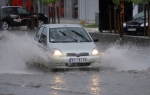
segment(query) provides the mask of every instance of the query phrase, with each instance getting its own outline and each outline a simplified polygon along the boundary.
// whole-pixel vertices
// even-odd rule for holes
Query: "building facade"
[[[99,0],[58,0],[58,3],[57,1],[56,6],[58,6],[59,10],[59,17],[62,19],[75,19],[87,22],[91,22],[95,23],[95,19],[96,15],[95,14],[99,12]],[[26,8],[27,4],[30,11],[30,7],[32,4],[30,0],[11,0],[13,6],[22,6]],[[47,15],[49,15],[49,6],[53,6],[50,4],[48,6],[44,6],[42,3],[42,0],[37,0],[38,8],[38,12],[43,13]],[[139,6],[137,5],[134,6],[133,11],[133,16],[142,10],[143,10],[143,5],[139,4]],[[9,0],[0,0],[0,6],[2,6],[7,5]]]
[[[97,13],[99,9],[99,0],[58,0],[58,3],[57,1],[56,6],[58,6],[59,10],[59,17],[63,19],[73,19],[82,20],[86,22],[92,22],[90,21],[94,22],[95,18],[95,13]],[[49,6],[52,6],[52,4],[50,4],[47,6],[45,6],[43,5],[41,0],[39,0],[37,1],[38,7],[38,12],[39,12],[49,15]],[[15,6],[21,6],[26,7],[28,4],[30,10],[30,5],[32,4],[30,0],[10,0],[12,1],[12,5]]]
[[[82,20],[86,22],[87,22],[87,23],[92,21],[92,23],[95,19],[95,13],[98,13],[99,11],[99,0],[58,0],[58,4],[60,13],[60,17],[62,18],[69,19],[75,19]]]

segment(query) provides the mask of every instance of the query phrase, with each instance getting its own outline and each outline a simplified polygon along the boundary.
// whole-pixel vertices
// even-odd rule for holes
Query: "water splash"
[[[33,38],[34,37],[30,35],[29,36],[27,32],[23,31],[25,33],[14,33],[17,31],[12,32],[10,31],[4,31],[0,33],[0,73],[28,73],[26,74],[33,73],[37,73],[37,71],[35,72],[28,71],[25,65],[27,61],[35,62],[40,63],[47,63],[48,61],[47,54],[40,49],[36,44]],[[148,47],[139,47],[132,45],[126,45],[128,44],[121,46],[115,45],[108,48],[109,47],[104,47],[109,49],[105,50],[104,51],[104,55],[101,59],[101,63],[98,63],[94,66],[100,66],[108,68],[114,68],[118,70],[145,70],[149,68],[150,68],[150,63],[149,65],[150,59],[150,48]],[[102,44],[98,45],[99,46],[103,45]]]
[[[30,60],[34,61],[35,62],[39,62],[43,61],[47,62],[48,60],[48,59],[45,53],[37,46],[33,40],[33,39],[34,38],[27,34],[27,32],[19,34],[14,33],[9,31],[2,31],[4,32],[0,33],[0,73],[28,73],[28,71],[26,69],[25,63]]]
[[[103,56],[101,62],[102,60],[102,65],[106,67],[114,68],[118,70],[139,70],[142,71],[140,70],[145,70],[149,68],[150,68],[150,55],[149,51],[150,53],[150,48],[148,47],[139,47],[132,45],[133,46],[129,45],[126,44],[126,45],[121,46],[115,45],[105,51],[105,56]]]

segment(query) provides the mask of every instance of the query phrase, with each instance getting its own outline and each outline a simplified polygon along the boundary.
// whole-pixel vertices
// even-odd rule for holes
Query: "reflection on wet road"
[[[92,70],[70,70],[52,71],[42,72],[42,69],[39,74],[38,72],[34,74],[0,74],[1,75],[0,80],[0,94],[9,95],[7,94],[16,95],[34,95],[32,94],[39,95],[126,95],[127,92],[128,94],[129,95],[138,95],[136,94],[143,95],[149,95],[150,91],[149,89],[150,85],[150,71],[147,70],[145,71],[117,71],[110,68],[106,68],[106,69],[94,71]]]

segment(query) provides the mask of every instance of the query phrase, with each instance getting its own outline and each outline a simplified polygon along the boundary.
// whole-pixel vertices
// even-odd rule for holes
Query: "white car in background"
[[[38,30],[34,39],[38,42],[39,46],[42,47],[43,50],[48,53],[49,60],[49,64],[48,65],[53,68],[78,68],[91,67],[93,63],[97,62],[100,59],[101,55],[101,54],[94,42],[98,42],[98,39],[92,39],[89,33],[85,31],[85,30],[81,25],[75,24],[44,24],[46,25],[42,25],[39,30]]]

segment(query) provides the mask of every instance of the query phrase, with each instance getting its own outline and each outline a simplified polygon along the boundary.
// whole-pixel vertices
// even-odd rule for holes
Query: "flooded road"
[[[17,31],[4,31],[0,33],[0,95],[150,95],[150,47],[139,47],[128,45],[121,46],[114,45],[116,44],[107,45],[102,42],[96,43],[100,50],[105,54],[102,58],[100,63],[95,63],[92,69],[81,69],[53,71],[48,68],[36,67],[30,68],[26,67],[25,63],[29,60],[32,62],[46,63],[48,60],[46,55],[40,48],[36,46],[33,39],[35,32]]]

